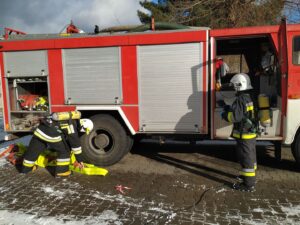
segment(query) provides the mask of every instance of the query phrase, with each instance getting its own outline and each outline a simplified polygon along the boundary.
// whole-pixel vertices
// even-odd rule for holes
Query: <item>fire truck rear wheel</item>
[[[292,152],[295,159],[298,165],[300,166],[300,133],[298,133],[291,147],[292,148]]]
[[[89,162],[98,166],[107,166],[112,165],[116,163],[123,158],[125,154],[129,151],[130,143],[129,137],[123,127],[114,117],[109,115],[100,114],[94,116],[90,118],[94,124],[94,128],[89,135],[84,134],[81,138],[84,158]]]

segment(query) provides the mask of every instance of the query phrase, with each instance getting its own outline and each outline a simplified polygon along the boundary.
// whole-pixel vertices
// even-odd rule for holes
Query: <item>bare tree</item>
[[[237,27],[257,25],[265,25],[278,23],[284,6],[285,1],[281,0],[207,0],[162,0],[157,4],[149,2],[141,2],[141,5],[148,9],[157,20],[160,21],[177,23],[192,26],[208,26],[213,28],[228,27]],[[150,16],[145,14],[141,20],[143,22],[149,21]],[[159,15],[163,10],[163,17]]]

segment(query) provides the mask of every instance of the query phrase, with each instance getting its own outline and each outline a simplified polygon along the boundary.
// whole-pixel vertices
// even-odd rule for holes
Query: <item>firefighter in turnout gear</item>
[[[87,132],[91,131],[93,128],[93,124],[91,120],[87,119],[80,119],[80,112],[73,112],[54,113],[52,116],[41,120],[40,125],[36,128],[34,132],[27,151],[25,152],[23,162],[22,173],[27,173],[35,169],[35,162],[38,158],[39,154],[48,148],[57,152],[56,169],[54,174],[58,177],[68,176],[72,173],[69,169],[70,159],[70,150],[73,152],[80,168],[83,168],[83,162],[82,151],[79,137],[78,130],[83,130]],[[78,115],[75,120],[73,115]],[[64,115],[69,115],[67,117]]]
[[[252,88],[249,76],[241,73],[242,74],[236,74],[230,81],[231,86],[237,91],[236,98],[231,107],[226,106],[222,114],[222,118],[228,122],[233,122],[233,130],[231,136],[236,139],[237,144],[236,148],[239,162],[240,162],[242,168],[240,172],[240,176],[238,177],[241,182],[234,184],[233,188],[237,190],[244,191],[252,192],[255,190],[255,186],[256,158],[256,139],[257,133],[256,131],[257,125],[255,108],[249,90],[253,89]]]

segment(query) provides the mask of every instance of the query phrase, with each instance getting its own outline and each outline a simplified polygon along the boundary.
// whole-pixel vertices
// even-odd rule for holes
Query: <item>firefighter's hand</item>
[[[74,163],[74,167],[77,168],[81,169],[80,170],[84,169],[84,167],[85,167],[83,162],[81,162],[75,161]]]
[[[220,91],[221,89],[221,83],[220,82],[216,82],[216,88],[215,86],[216,90],[216,91]]]

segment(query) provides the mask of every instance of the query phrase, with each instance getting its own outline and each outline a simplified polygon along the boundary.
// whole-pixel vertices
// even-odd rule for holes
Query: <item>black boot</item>
[[[233,189],[236,190],[242,191],[245,192],[254,192],[255,190],[255,186],[250,186],[246,185],[243,181],[242,183],[237,183],[233,184]]]

